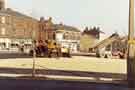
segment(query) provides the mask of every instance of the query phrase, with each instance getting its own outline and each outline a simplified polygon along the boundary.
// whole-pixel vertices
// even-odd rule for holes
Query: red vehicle
[[[127,54],[119,50],[115,51],[113,51],[112,54],[113,56],[117,56],[122,59],[125,58],[126,55],[124,54]]]

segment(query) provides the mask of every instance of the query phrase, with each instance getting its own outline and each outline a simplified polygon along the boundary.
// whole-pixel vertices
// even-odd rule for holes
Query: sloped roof
[[[60,30],[60,29],[72,31],[80,32],[80,30],[75,27],[71,26],[58,24],[55,24],[53,25],[56,30]]]
[[[22,18],[27,18],[37,20],[34,18],[19,12],[11,9],[9,8],[6,9],[0,10],[0,14],[3,15],[10,15]]]
[[[90,35],[96,33],[101,33],[105,34],[103,31],[99,30],[87,30],[89,31],[84,31],[83,30],[82,35],[85,34]]]

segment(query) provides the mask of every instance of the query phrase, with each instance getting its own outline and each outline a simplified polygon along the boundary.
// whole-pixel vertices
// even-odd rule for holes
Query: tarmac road
[[[30,58],[33,57],[26,54],[16,52],[12,52],[4,51],[5,52],[0,52],[0,59],[5,59],[18,58]]]
[[[68,81],[52,80],[29,80],[21,79],[23,80],[17,79],[0,79],[0,90],[135,90],[133,89],[126,88],[128,87],[124,85],[109,84],[93,83],[84,82]]]
[[[122,85],[97,83],[84,82],[70,81],[51,80],[33,80],[7,79],[1,79],[0,77],[0,90],[76,90],[74,89],[79,90],[131,90],[126,87],[128,86]],[[125,70],[122,70],[120,66],[118,65],[122,65],[125,69],[125,65],[124,62],[126,61],[121,61],[118,63],[119,61],[115,62],[115,60],[111,60],[107,59],[102,61],[102,58],[100,62],[97,58],[84,57],[86,58],[79,56],[69,59],[65,58],[57,59],[59,60],[53,59],[49,59],[51,60],[46,59],[46,60],[38,58],[37,63],[38,65],[43,66],[49,66],[46,68],[54,68],[58,69],[62,67],[66,70],[71,68],[76,70],[86,70],[85,68],[92,70],[95,70],[95,65],[99,65],[98,66],[96,70],[100,71],[101,69],[105,70],[107,69],[102,67],[105,65],[111,65],[111,63],[114,63],[115,67],[119,67],[117,69],[113,68],[113,67],[109,69],[115,72],[115,70],[119,72],[120,69],[120,71],[125,73]],[[1,73],[14,73],[13,71],[15,71],[15,75],[16,73],[21,74],[26,73],[25,71],[31,72],[31,70],[29,68],[29,63],[33,62],[30,60],[31,57],[25,54],[9,52],[0,52],[0,59],[4,61],[1,62],[1,67],[0,69]],[[57,75],[58,74],[66,75],[77,76],[87,76],[91,75],[95,77],[104,76],[110,76],[110,74],[104,73],[104,75],[100,73],[82,72],[74,72],[74,74],[71,70],[71,72],[67,71],[55,70],[55,73],[53,70],[49,70],[49,74],[48,71],[44,73],[47,74],[48,72],[49,76],[51,74]],[[45,72],[39,70],[38,73],[42,72],[43,73]],[[119,75],[117,74],[113,75],[116,77],[117,75],[119,78]],[[83,65],[86,65],[90,67],[86,67]],[[77,67],[82,66],[84,67],[80,67],[80,69]],[[27,67],[28,67],[26,71],[25,68]],[[24,67],[24,70],[23,68],[20,67]],[[11,61],[13,62],[8,62]],[[23,65],[25,66],[20,66]],[[43,67],[38,67],[41,68]],[[7,69],[9,70],[4,70]],[[121,74],[120,77],[122,76]],[[133,90],[135,89],[130,89]],[[72,62],[72,66],[71,64]],[[14,70],[15,68],[16,70]],[[124,75],[123,77],[125,77]],[[71,60],[72,59],[74,60]],[[28,66],[27,65],[28,63]],[[17,69],[18,68],[20,69]],[[112,75],[111,76],[112,78]]]

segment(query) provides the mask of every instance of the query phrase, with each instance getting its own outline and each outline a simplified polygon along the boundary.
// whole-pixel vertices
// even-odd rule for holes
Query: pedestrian
[[[21,53],[24,53],[24,47],[23,44],[20,48]]]

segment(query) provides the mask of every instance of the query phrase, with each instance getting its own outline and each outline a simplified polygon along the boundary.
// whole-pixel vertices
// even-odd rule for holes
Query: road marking
[[[34,78],[34,80],[44,80],[48,79],[53,80],[51,79],[55,80],[59,80],[72,81],[88,82],[92,82],[103,83],[113,83],[122,84],[126,84],[125,80],[112,78],[104,78],[100,77],[100,78],[95,77],[97,78],[93,77],[86,77],[72,76],[67,76],[53,75],[47,75],[37,74],[34,76],[38,78]],[[32,74],[14,74],[0,73],[0,77],[6,77],[18,79],[31,79],[30,76],[31,78]]]

